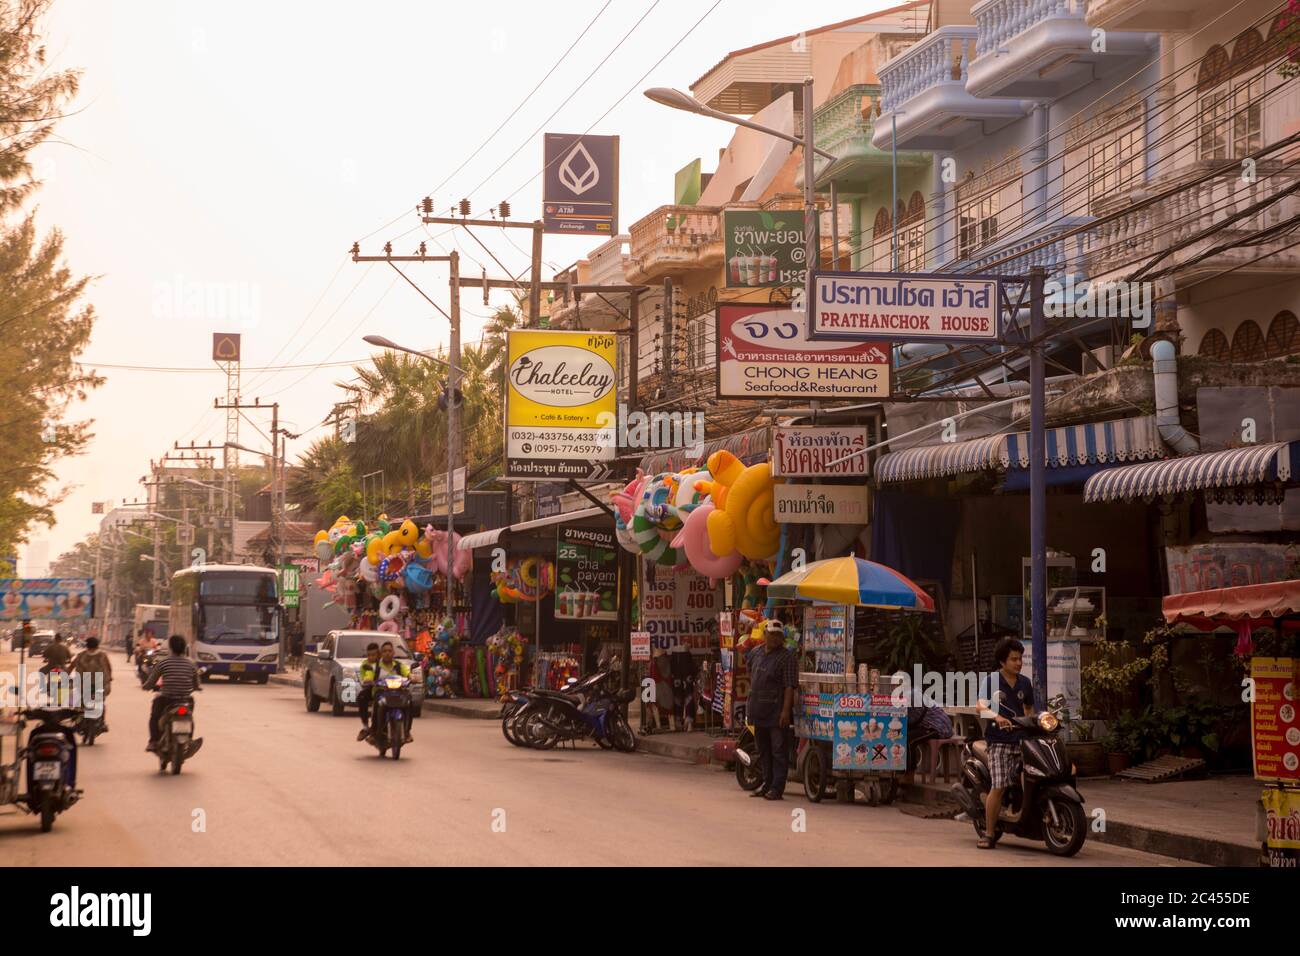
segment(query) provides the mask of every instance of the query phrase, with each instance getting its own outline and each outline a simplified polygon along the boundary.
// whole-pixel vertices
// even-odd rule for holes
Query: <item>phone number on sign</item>
[[[544,454],[583,455],[596,455],[608,451],[608,445],[592,445],[561,443],[533,442],[525,452],[532,455]]]

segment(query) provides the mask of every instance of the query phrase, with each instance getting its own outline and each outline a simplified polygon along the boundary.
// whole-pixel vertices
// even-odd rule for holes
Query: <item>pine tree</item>
[[[89,278],[75,277],[63,262],[63,235],[55,228],[42,235],[28,203],[40,184],[32,174],[31,152],[49,138],[65,104],[76,94],[79,76],[75,71],[49,71],[38,24],[52,0],[0,0],[0,450],[0,554],[10,554],[27,536],[34,523],[54,524],[54,508],[67,492],[51,488],[54,464],[61,458],[83,452],[91,437],[89,421],[70,421],[71,407],[102,381],[75,361],[88,342],[95,317],[92,307],[82,302]]]

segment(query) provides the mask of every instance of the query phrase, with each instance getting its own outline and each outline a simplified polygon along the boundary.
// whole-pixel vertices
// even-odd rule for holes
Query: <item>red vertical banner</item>
[[[1250,660],[1254,697],[1251,710],[1251,729],[1254,775],[1260,781],[1300,783],[1300,702],[1297,691],[1300,680],[1296,658],[1271,658],[1255,657]]]

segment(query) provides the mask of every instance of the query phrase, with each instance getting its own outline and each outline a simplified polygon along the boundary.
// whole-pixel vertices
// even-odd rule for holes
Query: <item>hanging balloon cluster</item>
[[[380,601],[381,630],[397,631],[396,617],[405,606],[422,606],[433,587],[435,573],[462,580],[473,562],[470,553],[459,549],[459,534],[452,533],[453,558],[450,566],[447,559],[448,533],[426,525],[422,533],[415,523],[408,518],[393,528],[385,515],[380,515],[372,529],[343,515],[327,530],[318,531],[314,540],[315,551],[326,569],[316,583],[335,594],[334,602],[355,611],[358,582]]]
[[[501,603],[536,602],[554,589],[556,577],[555,566],[553,562],[533,556],[520,559],[508,559],[505,571],[492,573],[491,578],[495,587],[494,594]]]
[[[658,564],[682,568],[688,567],[713,580],[740,574],[744,582],[744,607],[755,608],[760,598],[758,582],[780,550],[780,527],[775,521],[773,505],[775,482],[768,463],[746,466],[728,451],[719,451],[710,456],[705,467],[651,476],[641,474],[611,498],[615,508],[617,537],[624,548]]]

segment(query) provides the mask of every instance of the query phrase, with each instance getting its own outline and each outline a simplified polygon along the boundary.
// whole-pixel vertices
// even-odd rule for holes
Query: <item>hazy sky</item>
[[[96,275],[89,297],[99,315],[86,363],[206,370],[165,372],[102,368],[107,381],[78,411],[96,421],[90,453],[59,465],[59,481],[73,488],[52,531],[36,530],[52,559],[98,526],[91,502],[136,498],[149,463],[178,441],[222,441],[224,413],[211,408],[225,378],[209,361],[214,330],[243,333],[243,397],[281,401],[283,419],[304,437],[288,446],[291,460],[315,437],[349,369],[313,365],[367,358],[361,335],[374,332],[420,348],[446,341],[446,322],[387,266],[352,264],[346,250],[364,235],[363,251],[378,253],[385,238],[407,253],[426,235],[412,209],[430,191],[442,209],[468,195],[476,215],[508,197],[516,220],[540,217],[541,132],[583,132],[630,89],[636,89],[590,132],[621,135],[621,228],[672,198],[672,173],[698,155],[710,171],[732,127],[651,104],[639,91],[655,84],[685,88],[730,50],[890,6],[881,0],[818,0],[814,3],[725,0],[643,81],[636,82],[710,8],[711,0],[614,0],[545,84],[483,151],[435,191],[510,113],[600,9],[605,0],[441,2],[305,2],[58,0],[46,25],[52,63],[83,70],[82,91],[56,142],[38,152],[40,225],[61,227],[73,272]],[[473,239],[433,230],[445,248],[459,247],[466,270],[501,273]],[[587,238],[547,236],[544,260],[565,267],[597,244]],[[498,233],[481,236],[515,272],[526,266],[527,232],[509,242]],[[488,310],[476,293],[465,293],[465,341],[476,340]],[[446,272],[433,265],[411,267],[426,291],[446,302]],[[644,14],[646,19],[553,119],[546,120]],[[267,449],[270,441],[242,422],[240,443]],[[285,363],[305,367],[263,372],[248,369]]]

